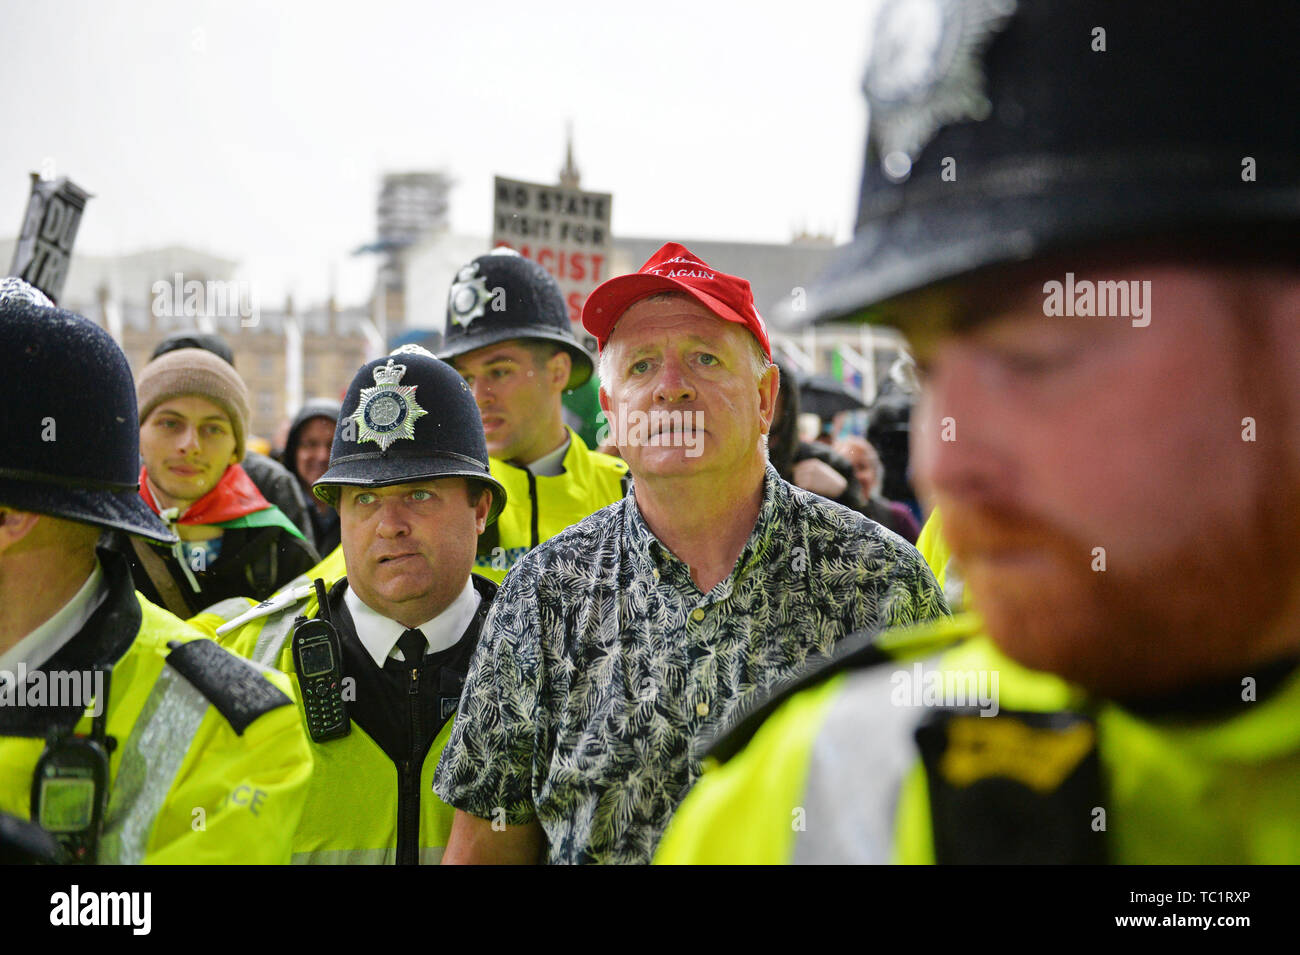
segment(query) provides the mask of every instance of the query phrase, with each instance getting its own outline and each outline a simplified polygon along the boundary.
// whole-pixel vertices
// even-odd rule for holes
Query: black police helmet
[[[139,495],[139,430],[136,391],[127,358],[105,330],[77,314],[40,303],[39,298],[17,294],[16,279],[5,279],[0,288],[0,406],[5,409],[6,434],[0,445],[0,504],[138,535],[168,543],[177,540]]]
[[[572,357],[572,371],[565,389],[577,388],[589,379],[593,369],[593,361],[574,336],[563,296],[557,282],[545,268],[507,248],[503,247],[475,259],[459,271],[449,293],[444,339],[437,357],[447,360],[474,350],[509,340],[524,339],[553,342],[563,347]]]
[[[493,498],[487,521],[493,523],[505,505],[505,489],[489,472],[489,460],[480,414],[466,382],[449,364],[414,349],[368,362],[358,371],[347,391],[336,427],[329,468],[313,486],[313,493],[322,501],[337,507],[339,486],[381,487],[440,477],[461,477],[479,482],[491,489]]]
[[[1092,0],[884,0],[875,26],[864,86],[871,112],[855,239],[809,294],[800,312],[786,306],[772,315],[785,328],[840,318],[932,284],[996,266],[1111,241],[1144,238],[1208,240],[1227,250],[1241,237],[1282,234],[1294,242],[1300,215],[1300,86],[1295,79],[1295,39],[1300,33],[1300,5],[1293,0],[1265,0],[1229,6],[1198,0],[1175,4]]]

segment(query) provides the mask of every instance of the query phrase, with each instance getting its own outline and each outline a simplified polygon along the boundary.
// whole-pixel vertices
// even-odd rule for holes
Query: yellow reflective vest
[[[965,608],[965,592],[964,581],[960,568],[954,560],[950,549],[942,536],[942,518],[939,508],[934,508],[919,535],[916,546],[935,576],[953,613]]]
[[[254,667],[202,639],[204,635],[133,591],[125,561],[100,551],[110,593],[76,639],[130,642],[113,666],[108,686],[107,734],[113,741],[109,762],[109,794],[97,856],[99,863],[204,864],[288,863],[290,856],[290,835],[302,813],[312,766],[306,736],[289,699],[290,684],[283,674]],[[43,738],[25,735],[0,735],[0,811],[29,820],[33,775],[46,744]],[[76,735],[90,736],[93,722],[89,709],[74,726]]]
[[[858,666],[841,666],[770,705],[766,716],[717,744],[718,756],[676,813],[657,850],[656,863],[982,862],[1107,861],[1118,863],[1237,864],[1300,863],[1300,669],[1280,665],[1267,695],[1247,694],[1211,719],[1140,715],[1112,701],[1096,699],[1050,674],[1027,670],[999,653],[971,613],[898,634]],[[964,691],[969,704],[984,673],[994,706],[964,706],[944,696]]]
[[[292,836],[294,864],[393,864],[398,861],[399,808],[402,770],[354,720],[349,735],[324,742],[309,741],[316,764],[300,822]],[[315,618],[320,608],[313,584],[304,576],[261,605],[245,598],[219,602],[189,622],[215,636],[226,648],[257,663],[274,666],[289,675],[299,717],[305,727],[305,714],[292,653],[291,634],[296,617]],[[433,865],[441,859],[455,810],[437,798],[432,789],[432,778],[455,719],[449,714],[425,756],[418,778],[418,862]],[[330,591],[343,575],[341,548],[316,569],[334,568],[338,573],[322,580]],[[483,599],[473,627],[477,633],[496,586],[484,580],[477,585]]]
[[[627,464],[621,459],[590,450],[578,435],[567,428],[569,436],[569,447],[562,461],[564,473],[556,476],[539,476],[494,458],[490,459],[490,472],[506,489],[507,503],[502,513],[480,538],[474,572],[499,584],[510,568],[530,550],[598,510],[622,499],[626,492]]]
[[[934,574],[940,586],[944,587],[946,570],[951,559],[951,553],[946,543],[942,538],[942,518],[939,510],[935,508],[931,512],[918,537],[916,547]]]

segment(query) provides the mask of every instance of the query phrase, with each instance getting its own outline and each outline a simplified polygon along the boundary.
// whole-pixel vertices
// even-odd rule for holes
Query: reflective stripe
[[[113,785],[98,862],[114,864],[138,864],[143,861],[154,822],[159,813],[208,709],[208,701],[189,681],[165,665],[127,739]]]
[[[297,614],[286,610],[280,615],[266,623],[259,634],[251,658],[253,662],[272,667],[287,637],[291,633]]]
[[[396,863],[396,848],[380,849],[322,850],[311,852],[295,853],[292,858],[293,865],[392,865]],[[444,847],[426,847],[420,849],[419,861],[421,865],[433,865],[439,863],[444,852]]]
[[[214,615],[224,621],[230,620],[244,613],[250,609],[249,598],[239,597],[231,597],[216,603],[202,610],[200,614]]]
[[[797,833],[793,862],[797,864],[887,864],[893,860],[895,812],[904,776],[917,758],[912,736],[924,708],[892,705],[891,694],[894,673],[911,663],[878,666],[850,675],[827,712],[825,721],[813,744],[803,801],[806,830]]]

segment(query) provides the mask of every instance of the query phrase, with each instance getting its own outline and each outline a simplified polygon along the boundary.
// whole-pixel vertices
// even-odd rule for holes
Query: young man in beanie
[[[240,465],[266,499],[277,507],[312,543],[318,553],[325,554],[326,550],[313,536],[313,520],[308,512],[312,496],[309,489],[304,490],[285,464],[247,447]],[[234,368],[234,357],[229,345],[218,333],[175,332],[162,340],[155,348],[149,360],[152,361],[169,352],[185,348],[199,348],[215,354]]]
[[[317,554],[295,525],[263,497],[241,467],[249,408],[246,386],[233,367],[205,349],[180,349],[166,353],[145,366],[138,379],[141,454],[140,493],[151,510],[175,528],[180,540],[168,550],[135,541],[122,548],[128,555],[138,588],[150,599],[186,618],[208,605],[235,596],[267,597],[317,562]]]
[[[638,273],[618,277],[594,290],[584,309],[584,324],[601,346],[601,402],[636,482],[627,497],[539,546],[511,570],[495,603],[466,685],[462,709],[435,781],[436,792],[459,810],[447,855],[451,861],[647,862],[668,818],[702,768],[692,749],[760,691],[790,678],[852,631],[924,620],[947,611],[938,586],[914,549],[860,515],[786,483],[767,462],[765,442],[779,385],[766,329],[754,306],[748,282],[715,269],[672,242],[656,252]]]
[[[166,543],[175,537],[140,498],[136,398],[126,357],[102,328],[71,312],[54,308],[42,294],[15,278],[0,280],[0,402],[6,410],[6,440],[0,444],[0,813],[39,824],[50,834],[62,861],[112,863],[286,863],[291,855],[289,834],[299,821],[311,768],[310,750],[288,695],[291,686],[284,674],[253,668],[135,591],[125,559],[96,543],[105,528]]]
[[[593,362],[573,336],[563,296],[555,279],[540,265],[502,247],[469,263],[459,272],[449,294],[445,337],[438,356],[454,365],[470,385],[482,417],[493,475],[508,492],[509,505],[480,543],[474,571],[499,583],[527,551],[601,508],[623,498],[628,467],[618,458],[592,451],[563,420],[562,395],[589,380]]]
[[[507,500],[490,472],[480,419],[466,382],[449,366],[415,347],[364,365],[350,384],[336,428],[329,468],[314,485],[315,495],[339,511],[343,562],[328,560],[312,572],[324,575],[295,586],[262,605],[238,599],[215,606],[193,622],[217,632],[226,647],[296,675],[304,720],[312,732],[317,766],[303,820],[293,838],[295,863],[409,864],[438,862],[446,842],[454,811],[431,792],[431,779],[451,728],[469,661],[497,586],[472,572],[478,536],[496,519]],[[329,726],[313,716],[322,709]]]
[[[927,629],[888,635],[776,699],[712,749],[720,765],[689,796],[662,843],[664,861],[713,863],[848,862],[1212,864],[1300,863],[1300,162],[1295,133],[1300,100],[1293,63],[1300,8],[1289,0],[1230,10],[1204,1],[1179,3],[1176,39],[1162,5],[1063,0],[1049,4],[884,4],[866,84],[871,119],[857,239],[791,324],[856,317],[898,325],[909,334],[926,381],[912,421],[914,478],[942,517],[942,537],[961,566],[969,612]],[[807,826],[790,830],[795,808]]]

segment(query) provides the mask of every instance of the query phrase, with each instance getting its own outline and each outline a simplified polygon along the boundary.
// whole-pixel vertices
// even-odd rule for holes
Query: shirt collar
[[[572,438],[567,428],[565,440],[554,450],[526,466],[526,470],[530,471],[534,476],[545,477],[554,477],[565,473],[563,462],[571,446]]]
[[[352,617],[358,639],[379,668],[384,666],[385,661],[394,655],[398,639],[407,628],[376,611],[363,602],[353,587],[347,587],[344,596],[344,601]],[[418,626],[427,640],[427,652],[438,652],[454,646],[464,634],[477,611],[481,598],[469,577],[464,588],[448,607],[440,614]]]
[[[766,465],[763,486],[763,495],[758,516],[750,535],[735,564],[732,573],[721,584],[729,592],[733,580],[753,563],[765,557],[770,545],[784,521],[782,516],[788,512],[791,498],[789,487],[770,463]],[[638,570],[648,573],[667,566],[678,565],[685,571],[685,565],[654,534],[645,522],[636,503],[634,489],[629,489],[626,499],[627,519],[625,523],[625,543],[636,561]]]
[[[92,571],[78,592],[55,614],[23,638],[0,657],[0,671],[14,671],[21,662],[30,671],[43,666],[60,648],[81,631],[90,618],[107,597],[109,590],[101,563],[96,559]]]

